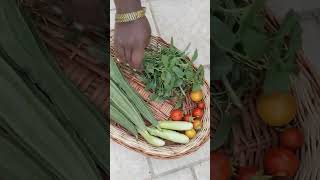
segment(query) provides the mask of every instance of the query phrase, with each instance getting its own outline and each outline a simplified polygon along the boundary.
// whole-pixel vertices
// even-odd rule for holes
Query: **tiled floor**
[[[196,63],[205,65],[205,75],[208,82],[210,81],[209,77],[210,51],[210,28],[209,5],[209,0],[200,1],[192,0],[143,0],[142,3],[147,9],[147,16],[152,28],[152,34],[156,36],[160,36],[169,42],[173,36],[175,44],[178,48],[183,49],[191,42],[190,50],[192,53],[197,48],[199,53],[199,57]],[[111,180],[118,180],[126,179],[135,180],[209,180],[209,152],[210,150],[209,143],[207,143],[195,153],[175,160],[159,160],[145,157],[142,155],[131,151],[113,142],[111,144]],[[111,16],[111,28],[114,28],[114,20],[115,8],[112,0],[110,1],[111,8],[110,12]],[[126,169],[129,171],[122,171]]]
[[[183,49],[190,41],[191,45],[191,51],[198,47],[199,53],[198,63],[206,65],[206,78],[209,82],[209,66],[210,62],[209,35],[210,30],[209,5],[209,0],[198,1],[196,0],[142,0],[143,4],[147,9],[147,16],[151,25],[153,35],[159,35],[168,42],[173,35],[177,47]],[[126,179],[135,180],[209,180],[209,152],[210,150],[209,143],[205,144],[200,150],[191,155],[175,160],[158,160],[145,157],[142,155],[131,151],[113,142],[111,144],[111,180],[118,180]],[[320,51],[317,45],[320,41],[320,0],[268,0],[268,5],[274,14],[275,14],[280,20],[289,9],[293,9],[299,12],[302,16],[303,36],[303,43],[304,51],[316,68],[320,69]],[[114,7],[113,0],[110,0],[111,4],[111,22],[114,22]]]

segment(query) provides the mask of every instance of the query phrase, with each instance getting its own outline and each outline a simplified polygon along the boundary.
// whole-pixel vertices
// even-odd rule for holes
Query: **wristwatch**
[[[122,23],[134,21],[143,17],[145,17],[146,8],[144,6],[142,9],[134,12],[117,14],[115,16],[115,22],[118,23]]]

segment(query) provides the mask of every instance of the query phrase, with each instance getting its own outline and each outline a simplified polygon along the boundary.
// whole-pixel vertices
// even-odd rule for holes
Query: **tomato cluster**
[[[204,114],[205,104],[203,101],[203,96],[202,91],[194,91],[190,93],[190,97],[192,101],[196,103],[197,105],[192,111],[191,113],[188,113],[184,115],[183,111],[180,109],[176,109],[172,110],[170,114],[170,118],[175,121],[179,121],[183,120],[187,122],[193,123],[193,129],[186,131],[185,134],[187,136],[190,138],[194,138],[196,135],[197,131],[201,129],[203,125],[202,122],[202,118]]]

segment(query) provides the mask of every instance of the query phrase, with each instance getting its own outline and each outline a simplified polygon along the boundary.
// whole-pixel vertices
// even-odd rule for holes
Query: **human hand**
[[[125,23],[116,23],[115,26],[114,42],[116,54],[120,61],[128,64],[139,71],[141,71],[143,67],[142,64],[143,63],[144,51],[149,42],[151,34],[151,30],[150,25],[146,17],[144,17],[134,21]]]

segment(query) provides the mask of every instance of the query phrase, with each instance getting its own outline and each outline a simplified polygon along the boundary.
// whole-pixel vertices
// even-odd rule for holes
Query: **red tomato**
[[[280,135],[280,142],[281,146],[285,147],[292,150],[296,150],[302,147],[304,143],[304,136],[302,132],[299,129],[295,128],[290,128],[288,129],[287,129],[283,132]]]
[[[202,101],[198,103],[197,107],[201,109],[204,109],[205,107],[205,103]]]
[[[280,147],[278,148],[272,148],[266,152],[264,159],[264,168],[267,174],[274,176],[282,176],[293,177],[296,173],[299,167],[299,161],[296,155],[291,151],[285,148]]]
[[[184,117],[184,121],[188,122],[192,122],[193,118],[191,115],[192,114],[186,114]]]
[[[202,109],[198,108],[195,108],[192,112],[193,117],[202,118],[203,114],[204,113]]]
[[[178,109],[175,109],[171,111],[170,118],[175,121],[179,121],[182,120],[183,116],[183,112],[182,111]]]
[[[256,176],[258,172],[258,169],[256,167],[250,166],[243,166],[245,167],[240,167],[239,170],[238,175],[236,179],[237,180],[251,180],[253,176]]]
[[[212,152],[210,158],[211,164],[210,168],[211,178],[209,179],[218,180],[230,180],[232,173],[232,169],[231,163],[229,157],[224,154],[225,153],[217,152]]]

